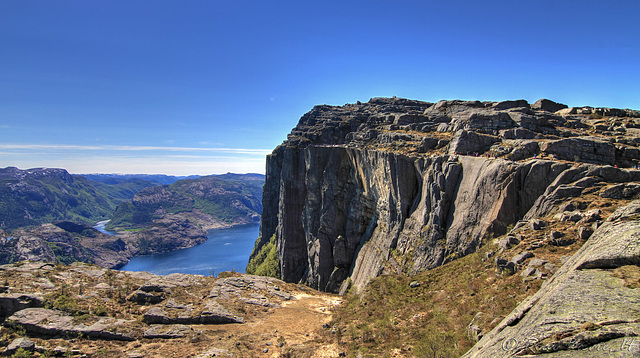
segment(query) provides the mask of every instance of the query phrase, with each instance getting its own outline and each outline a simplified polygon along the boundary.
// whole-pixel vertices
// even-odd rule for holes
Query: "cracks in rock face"
[[[595,331],[587,331],[575,333],[574,331],[556,332],[550,339],[561,338],[555,342],[543,343],[547,339],[543,340],[516,353],[517,356],[529,354],[548,354],[562,351],[577,350],[583,350],[598,344],[610,341],[616,339],[630,336],[626,332],[615,330],[599,330]]]

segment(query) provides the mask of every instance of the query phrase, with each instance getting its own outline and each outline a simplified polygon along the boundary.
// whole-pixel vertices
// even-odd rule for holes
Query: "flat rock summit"
[[[531,105],[523,100],[496,102],[462,101],[457,100],[432,103],[396,98],[374,98],[368,102],[341,106],[317,106],[302,117],[285,142],[267,157],[267,176],[264,189],[261,246],[275,234],[283,280],[294,282],[301,281],[317,289],[345,293],[350,284],[360,289],[372,278],[384,273],[401,272],[412,274],[432,268],[475,251],[488,233],[502,234],[521,220],[528,220],[546,215],[563,199],[580,196],[589,190],[604,189],[602,195],[631,197],[635,194],[640,172],[633,169],[640,161],[640,111],[589,107],[573,108],[543,99]],[[609,188],[609,184],[624,185]]]

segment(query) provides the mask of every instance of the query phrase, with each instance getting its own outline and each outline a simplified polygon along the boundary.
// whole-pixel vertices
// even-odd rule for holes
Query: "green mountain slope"
[[[26,170],[11,167],[0,169],[0,226],[4,229],[12,229],[25,226],[29,226],[61,220],[67,220],[85,223],[91,223],[108,218],[116,207],[117,201],[97,188],[85,178],[72,176],[64,169],[39,168]]]
[[[264,176],[257,174],[227,174],[209,176],[193,179],[181,180],[169,185],[146,188],[136,194],[130,202],[124,202],[119,205],[106,228],[111,230],[120,229],[140,229],[150,225],[156,220],[167,214],[180,214],[206,228],[226,227],[238,224],[258,222],[262,209],[261,203],[264,180]]]
[[[94,188],[95,187],[97,191],[106,195],[117,202],[127,200],[131,200],[135,194],[145,188],[155,186],[160,184],[145,180],[133,178],[129,179],[121,178],[115,178],[108,180],[100,181],[96,181],[90,178],[86,178]],[[85,177],[84,175],[80,176],[74,174],[74,178]]]
[[[14,167],[0,168],[0,228],[7,230],[28,226],[35,226],[60,220],[74,221],[86,224],[93,224],[98,221],[109,219],[120,202],[131,199],[136,193],[145,188],[160,184],[138,178],[112,177],[104,176],[99,180],[90,180],[81,175],[71,175],[65,169],[45,168],[38,168],[23,170]]]

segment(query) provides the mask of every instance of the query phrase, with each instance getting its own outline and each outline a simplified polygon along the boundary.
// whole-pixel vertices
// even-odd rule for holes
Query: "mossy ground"
[[[475,344],[467,335],[467,326],[478,312],[484,312],[484,317],[479,324],[487,331],[495,325],[526,297],[536,292],[540,285],[540,281],[524,282],[519,275],[503,276],[495,272],[495,266],[492,261],[482,261],[484,254],[490,250],[488,246],[475,253],[413,277],[386,275],[374,279],[361,294],[348,293],[345,304],[336,310],[330,329],[324,335],[344,347],[351,357],[361,353],[365,357],[386,356],[390,357],[405,356],[427,357],[431,356],[458,357]],[[412,281],[420,282],[420,287],[409,287]]]

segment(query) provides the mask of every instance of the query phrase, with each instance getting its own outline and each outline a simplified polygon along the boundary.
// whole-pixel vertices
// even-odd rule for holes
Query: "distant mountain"
[[[130,202],[124,202],[119,205],[107,226],[109,230],[125,229],[134,230],[145,228],[169,214],[177,214],[195,223],[206,229],[227,227],[240,224],[259,222],[262,211],[262,187],[266,176],[259,174],[226,174],[208,176],[192,179],[179,180],[173,184],[146,188],[137,193]]]
[[[105,180],[96,180],[89,178],[86,179],[100,192],[105,194],[118,202],[126,200],[131,200],[135,194],[145,188],[154,186],[163,185],[155,181],[151,181],[135,178],[112,178],[102,178]],[[87,178],[83,175],[71,175],[74,177],[82,177]]]
[[[125,198],[112,195],[102,190],[85,178],[71,175],[64,169],[44,168],[38,168],[23,170],[13,167],[8,167],[0,170],[0,229],[14,229],[20,227],[49,223],[59,220],[67,220],[90,224],[107,219],[111,216],[118,203]]]
[[[168,252],[206,242],[206,229],[259,222],[262,209],[261,203],[264,174],[226,174],[177,180],[173,177],[158,175],[71,175],[65,169],[39,168],[24,170],[13,167],[0,169],[0,264],[29,259],[65,263],[81,261],[114,268],[121,267],[133,256]],[[106,228],[120,231],[115,237],[103,234],[90,227],[98,221],[112,219]],[[173,181],[172,185],[162,185],[160,181]]]
[[[76,176],[81,176],[93,181],[109,184],[115,184],[137,180],[150,182],[156,185],[165,185],[172,184],[178,180],[189,179],[195,179],[201,176],[196,175],[186,176],[174,176],[159,174],[79,174]]]

